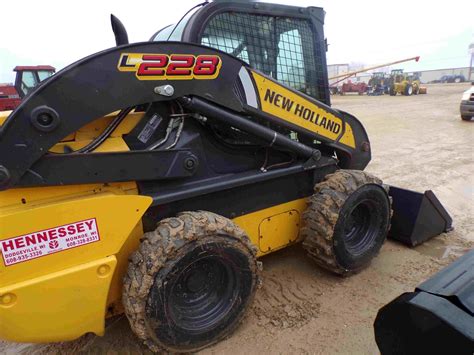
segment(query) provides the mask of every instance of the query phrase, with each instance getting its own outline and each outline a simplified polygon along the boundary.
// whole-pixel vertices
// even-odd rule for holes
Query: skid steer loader
[[[124,311],[136,335],[153,351],[189,352],[198,350],[224,338],[236,328],[251,303],[260,281],[260,257],[300,241],[310,256],[319,265],[342,276],[364,269],[381,248],[391,225],[391,235],[414,245],[451,228],[450,217],[433,194],[421,194],[383,185],[381,180],[363,171],[371,159],[371,145],[363,125],[353,115],[330,107],[323,27],[324,11],[317,7],[302,8],[272,4],[219,2],[202,4],[188,13],[178,24],[161,29],[149,42],[129,44],[124,26],[118,19],[111,17],[117,46],[82,59],[62,70],[31,92],[16,110],[0,119],[0,162],[0,338],[20,342],[46,342],[72,340],[88,332],[103,335],[105,318]]]

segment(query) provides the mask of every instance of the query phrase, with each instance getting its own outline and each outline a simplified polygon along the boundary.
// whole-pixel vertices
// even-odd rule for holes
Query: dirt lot
[[[206,354],[230,353],[237,354],[344,354],[349,353],[374,354],[378,353],[374,339],[372,326],[377,310],[402,292],[409,291],[426,278],[473,247],[474,241],[474,122],[462,122],[459,115],[459,104],[462,93],[469,84],[441,84],[428,86],[428,95],[408,97],[372,97],[352,95],[333,98],[333,105],[353,114],[363,122],[371,139],[373,151],[373,159],[367,170],[379,176],[387,183],[415,190],[433,189],[453,217],[455,230],[413,249],[388,241],[380,254],[365,271],[346,279],[334,276],[318,268],[309,261],[298,245],[264,258],[264,285],[258,292],[255,303],[240,328],[228,339],[201,353]],[[43,345],[0,343],[0,353],[69,353],[81,350],[88,353],[137,353],[146,351],[137,342],[130,330],[124,316],[109,321],[105,337],[87,336],[70,343]]]

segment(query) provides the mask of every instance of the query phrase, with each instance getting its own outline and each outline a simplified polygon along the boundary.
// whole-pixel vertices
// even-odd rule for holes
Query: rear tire
[[[404,95],[407,96],[411,96],[413,93],[413,86],[411,84],[407,84],[405,87],[404,91]]]
[[[389,91],[389,95],[392,96],[396,96],[395,86],[394,88],[393,84],[391,87],[390,85]]]
[[[302,229],[303,245],[309,256],[320,266],[328,270],[341,275],[345,275],[357,272],[366,267],[379,251],[386,238],[389,227],[391,212],[389,198],[380,179],[361,171],[347,170],[341,170],[327,176],[325,180],[314,187],[315,193],[309,198],[309,206],[303,215],[304,225]]]
[[[175,352],[194,352],[217,342],[230,334],[238,325],[252,302],[259,280],[256,250],[242,229],[226,218],[209,212],[181,212],[177,217],[165,219],[159,222],[156,231],[145,233],[139,248],[132,256],[124,282],[123,295],[124,308],[132,329],[139,338],[154,352],[164,351]]]
[[[472,116],[462,115],[461,116],[462,120],[466,121],[470,121],[472,118]]]

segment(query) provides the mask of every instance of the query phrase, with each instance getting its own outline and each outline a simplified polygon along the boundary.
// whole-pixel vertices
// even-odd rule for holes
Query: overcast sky
[[[474,0],[432,1],[402,0],[392,1],[368,0],[296,0],[274,2],[303,6],[320,6],[326,10],[325,33],[329,43],[328,64],[357,62],[371,65],[418,55],[422,57],[419,63],[414,62],[403,66],[407,71],[469,66],[468,46],[474,39]],[[0,82],[12,82],[14,78],[12,70],[15,65],[26,65],[49,64],[59,69],[83,57],[114,45],[114,37],[111,29],[109,16],[112,12],[125,24],[131,42],[145,41],[160,28],[177,21],[190,7],[201,2],[189,0],[160,1],[139,0],[135,1],[107,0],[55,1],[50,0],[1,0],[0,11],[0,21],[2,28],[0,39]]]

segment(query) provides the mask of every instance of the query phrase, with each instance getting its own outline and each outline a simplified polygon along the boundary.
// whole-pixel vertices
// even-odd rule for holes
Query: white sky
[[[469,66],[468,46],[474,39],[474,0],[430,1],[404,0],[389,1],[373,0],[300,0],[275,2],[301,6],[320,6],[326,10],[325,33],[329,43],[328,64],[358,62],[370,65],[421,55],[420,63],[413,62],[404,66],[406,71]],[[159,1],[139,0],[134,1],[106,0],[57,1],[51,0],[0,0],[0,21],[2,28],[0,40],[0,82],[12,82],[14,78],[12,70],[15,65],[27,65],[50,64],[59,69],[89,54],[114,46],[114,37],[111,29],[109,16],[112,12],[125,24],[131,42],[146,41],[159,29],[178,20],[190,7],[201,2],[190,0]]]

